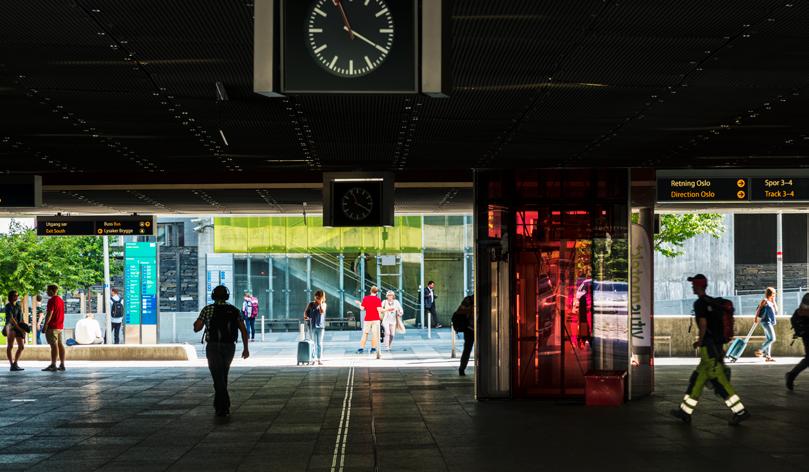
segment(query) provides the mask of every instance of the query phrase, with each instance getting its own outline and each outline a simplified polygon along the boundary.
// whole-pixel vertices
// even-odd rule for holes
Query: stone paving
[[[285,367],[236,365],[231,373],[232,416],[224,420],[213,417],[211,383],[206,369],[200,366],[165,366],[161,363],[114,366],[91,363],[70,365],[65,373],[40,373],[41,363],[30,362],[23,373],[0,372],[0,394],[6,400],[0,416],[0,470],[123,471],[201,470],[312,471],[458,471],[545,470],[549,471],[638,470],[684,471],[701,470],[740,470],[805,471],[809,454],[805,445],[809,432],[809,375],[799,380],[795,392],[788,392],[782,384],[787,362],[776,365],[746,364],[733,367],[733,381],[754,417],[739,427],[727,426],[728,412],[720,400],[706,390],[691,426],[682,424],[666,414],[678,403],[692,367],[681,365],[657,366],[657,394],[616,408],[586,408],[581,401],[474,401],[473,376],[459,377],[454,367]]]

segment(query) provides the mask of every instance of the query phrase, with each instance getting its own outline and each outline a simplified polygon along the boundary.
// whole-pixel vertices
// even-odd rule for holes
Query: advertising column
[[[156,344],[158,339],[157,286],[157,245],[153,242],[132,242],[125,244],[125,264],[124,273],[125,299],[125,344]]]

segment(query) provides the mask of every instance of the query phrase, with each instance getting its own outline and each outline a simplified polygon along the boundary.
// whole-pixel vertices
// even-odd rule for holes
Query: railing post
[[[457,355],[456,352],[456,340],[457,334],[455,330],[454,331],[454,327],[450,326],[451,333],[452,337],[452,340],[451,359],[455,359]]]
[[[265,320],[263,314],[261,317],[261,339],[263,343],[265,340]]]

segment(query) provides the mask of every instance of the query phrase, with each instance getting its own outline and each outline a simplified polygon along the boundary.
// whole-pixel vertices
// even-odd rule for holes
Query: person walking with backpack
[[[24,369],[18,366],[18,361],[24,349],[24,343],[27,330],[23,326],[23,314],[18,299],[19,299],[18,292],[11,290],[8,295],[8,302],[5,306],[5,323],[3,331],[7,339],[7,357],[10,364],[10,371],[23,371]],[[15,342],[16,341],[18,347],[15,355],[12,355]]]
[[[249,354],[247,331],[239,308],[226,302],[230,296],[229,290],[225,286],[219,285],[212,290],[211,297],[214,303],[203,308],[193,326],[195,333],[205,328],[204,336],[208,366],[213,380],[215,393],[214,398],[214,408],[217,416],[223,417],[229,415],[231,403],[227,387],[229,370],[235,354],[235,345],[240,332],[243,345],[242,359],[247,359]]]
[[[805,356],[791,371],[787,372],[785,376],[787,389],[794,390],[794,382],[798,375],[809,366],[809,292],[802,297],[800,305],[793,314],[791,320],[795,338],[801,338],[804,344]]]
[[[726,406],[731,409],[732,415],[729,424],[736,425],[749,418],[750,414],[746,409],[730,383],[723,360],[724,356],[723,344],[729,340],[725,338],[725,314],[717,299],[707,296],[706,292],[708,280],[702,273],[686,279],[692,283],[693,293],[698,297],[693,306],[699,332],[697,340],[693,346],[699,349],[700,362],[696,370],[692,373],[686,393],[679,407],[671,411],[671,415],[689,424],[706,382],[711,382],[714,389],[725,401]]]
[[[327,307],[325,291],[319,290],[314,293],[314,300],[309,303],[304,313],[304,321],[308,323],[312,334],[314,346],[313,358],[318,365],[322,365],[322,359],[323,345],[325,334],[325,319]]]
[[[124,314],[124,308],[122,300],[117,289],[113,288],[111,291],[111,313],[110,318],[113,335],[114,344],[120,344],[120,333],[123,322]]]
[[[463,333],[464,339],[464,343],[462,355],[460,360],[459,373],[460,376],[466,376],[465,371],[468,364],[473,346],[475,333],[474,330],[474,296],[471,295],[464,298],[452,318],[452,326],[456,333]]]
[[[242,314],[245,325],[247,329],[248,337],[252,340],[254,340],[255,334],[255,320],[254,311],[257,316],[257,306],[254,305],[254,299],[249,291],[245,291],[242,307]]]
[[[755,352],[756,357],[765,357],[765,362],[775,362],[771,355],[772,344],[776,341],[775,327],[776,323],[776,315],[778,311],[777,305],[775,301],[776,291],[773,287],[768,287],[765,291],[765,297],[759,304],[755,317],[754,323],[760,323],[765,333],[765,340],[760,349]]]
[[[255,321],[257,320],[259,313],[259,302],[257,298],[254,294],[251,294],[251,326],[252,332],[251,341],[254,341],[256,332],[255,327]]]

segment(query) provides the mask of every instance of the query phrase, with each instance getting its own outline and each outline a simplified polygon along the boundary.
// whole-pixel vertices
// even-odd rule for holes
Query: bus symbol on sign
[[[742,200],[746,198],[746,193],[742,190],[741,190],[737,192],[737,195],[738,199]]]
[[[737,182],[737,186],[740,188],[744,188],[746,185],[746,180],[744,179],[738,179]],[[741,196],[740,198],[742,198]]]

